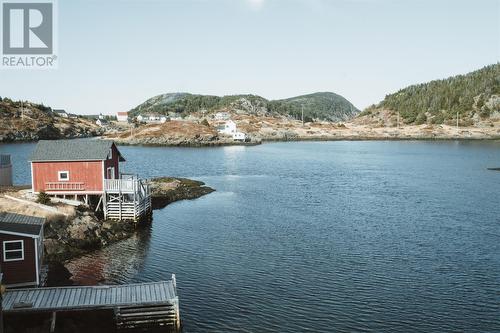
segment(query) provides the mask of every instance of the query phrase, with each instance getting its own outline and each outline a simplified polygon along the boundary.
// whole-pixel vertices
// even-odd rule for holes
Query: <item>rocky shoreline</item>
[[[103,248],[113,243],[130,237],[150,223],[146,222],[136,224],[130,222],[103,220],[87,207],[70,207],[59,204],[53,206],[59,209],[62,214],[54,214],[44,215],[39,210],[29,211],[25,206],[10,204],[9,199],[0,197],[0,204],[2,210],[39,216],[48,218],[44,230],[44,243],[45,247],[44,260],[48,267],[46,281],[46,286],[58,286],[71,284],[70,275],[64,266],[67,261]],[[216,191],[202,182],[184,178],[162,177],[148,180],[152,191],[152,201],[153,209],[161,209],[174,202],[182,200],[192,200]],[[28,191],[25,186],[0,187],[0,193],[17,194]]]
[[[236,142],[228,137],[218,135],[214,128],[215,123],[208,126],[201,125],[193,121],[171,121],[161,125],[151,125],[141,126],[130,131],[124,131],[106,135],[103,139],[111,139],[123,145],[203,147],[238,145],[253,145],[265,142],[288,141],[336,141],[343,140],[347,141],[370,140],[493,140],[500,139],[500,123],[496,119],[471,126],[455,126],[444,124],[429,124],[415,125],[403,124],[399,126],[391,124],[385,126],[380,124],[366,123],[356,119],[345,123],[336,123],[324,121],[302,123],[301,121],[284,117],[263,117],[244,115],[234,115],[233,120],[241,131],[247,134],[248,142]]]
[[[46,260],[62,262],[104,247],[114,242],[130,237],[139,228],[148,222],[136,224],[132,222],[126,222],[100,219],[97,215],[87,209],[78,207],[75,217],[68,219],[55,219],[46,225],[45,234]],[[151,187],[152,203],[153,209],[161,209],[176,201],[195,199],[216,191],[202,182],[183,178],[162,177],[147,180]]]
[[[173,202],[183,200],[192,200],[211,193],[216,190],[205,185],[205,183],[198,181],[185,178],[161,177],[159,178],[155,178],[149,181],[152,193],[152,205],[153,209],[161,209]]]

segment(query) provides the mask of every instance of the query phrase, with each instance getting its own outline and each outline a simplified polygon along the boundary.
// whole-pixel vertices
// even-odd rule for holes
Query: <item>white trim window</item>
[[[3,244],[3,261],[5,262],[16,261],[20,261],[24,260],[24,241],[22,240],[16,240],[12,241],[4,241]]]
[[[58,181],[69,181],[69,171],[58,171]]]

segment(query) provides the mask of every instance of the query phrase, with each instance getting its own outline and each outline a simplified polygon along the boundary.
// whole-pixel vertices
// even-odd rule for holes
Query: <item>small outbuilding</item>
[[[128,112],[117,112],[117,116],[116,114],[117,120],[119,122],[128,122],[129,120],[128,116]]]
[[[238,131],[237,126],[235,122],[231,120],[229,120],[217,126],[217,131],[222,134],[231,136],[232,137],[234,141],[245,141],[246,139],[246,134]]]
[[[43,228],[45,219],[36,217],[16,214],[12,213],[2,212],[0,215],[0,264],[1,272],[3,276],[2,283],[8,287],[37,286],[40,284],[40,276],[43,257]]]
[[[103,119],[100,118],[96,120],[96,124],[99,126],[104,127],[109,125],[109,124],[107,120],[103,118]]]
[[[57,116],[65,118],[68,118],[68,114],[65,110],[61,109],[55,109],[54,108],[53,113]]]
[[[137,221],[144,216],[150,216],[151,210],[151,198],[149,186],[146,182],[134,175],[120,173],[120,162],[125,162],[124,158],[114,143],[106,140],[86,140],[40,140],[37,145],[31,157],[32,192],[36,194],[44,192],[52,196],[72,197],[87,204],[94,201],[98,201],[96,210],[103,208],[105,218]]]

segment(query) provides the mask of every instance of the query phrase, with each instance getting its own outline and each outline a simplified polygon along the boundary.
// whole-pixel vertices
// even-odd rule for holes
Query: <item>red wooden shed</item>
[[[76,140],[59,140],[51,141],[43,140],[39,141],[31,157],[32,190],[35,194],[44,192],[52,196],[73,197],[73,199],[82,201],[90,206],[92,202],[98,202],[95,208],[96,211],[102,208],[105,219],[131,220],[138,221],[144,216],[148,217],[151,213],[151,198],[149,186],[146,182],[133,175],[120,174],[120,162],[126,161],[115,144],[111,141],[101,140]]]
[[[32,286],[38,286],[40,283],[40,275],[43,256],[43,227],[45,219],[41,218],[10,213],[2,212],[0,216],[0,265],[2,276],[2,283],[9,287]]]
[[[105,189],[105,179],[118,179],[120,175],[119,163],[125,160],[113,142],[101,140],[58,140],[54,141],[40,140],[37,145],[31,158],[32,182],[33,193],[45,192],[49,194],[66,195],[91,195],[102,194]]]

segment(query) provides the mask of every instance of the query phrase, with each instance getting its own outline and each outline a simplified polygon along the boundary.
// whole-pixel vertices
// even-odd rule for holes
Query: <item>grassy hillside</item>
[[[298,119],[302,118],[302,108],[304,111],[304,116],[306,120],[311,120],[316,119],[337,121],[350,119],[360,111],[342,96],[336,94],[328,93],[318,93],[290,98],[281,100],[270,101],[262,97],[255,95],[234,95],[221,97],[208,95],[197,95],[186,93],[172,93],[160,95],[149,99],[129,112],[134,116],[139,114],[154,113],[185,116],[193,113],[202,111],[207,112],[214,112],[219,110],[232,111],[242,114],[269,115],[283,115]]]
[[[500,111],[500,64],[494,64],[464,75],[453,76],[449,78],[411,86],[389,95],[380,103],[365,110],[360,116],[375,116],[382,111],[398,112],[405,123],[412,124],[422,124],[427,123],[438,124],[456,122],[457,112],[463,125],[470,125],[475,122],[486,119]]]
[[[27,102],[13,101],[8,98],[0,98],[0,142],[5,141],[30,141],[42,139],[54,139],[84,137],[99,135],[102,131],[93,121],[84,119],[74,119],[62,118],[54,115],[50,107],[39,104]]]

